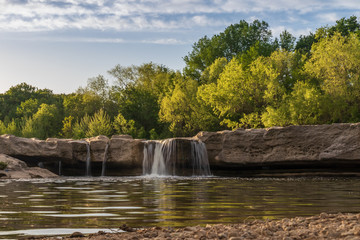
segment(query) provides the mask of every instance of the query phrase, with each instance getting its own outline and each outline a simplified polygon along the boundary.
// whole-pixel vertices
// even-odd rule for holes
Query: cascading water
[[[205,143],[198,141],[192,141],[191,144],[191,153],[193,161],[193,175],[211,175],[211,173],[208,158],[207,151]]]
[[[62,163],[60,160],[58,163],[58,175],[61,176],[62,172]]]
[[[189,173],[189,169],[193,176],[206,176],[211,175],[208,159],[206,147],[204,143],[196,140],[174,139],[168,139],[160,141],[146,141],[144,145],[143,171],[143,175],[183,175]]]
[[[86,143],[87,152],[86,159],[86,176],[91,176],[91,159],[90,144],[88,143]]]
[[[109,143],[107,143],[104,151],[104,156],[102,164],[102,169],[101,176],[105,176],[106,164],[108,151],[109,145]]]

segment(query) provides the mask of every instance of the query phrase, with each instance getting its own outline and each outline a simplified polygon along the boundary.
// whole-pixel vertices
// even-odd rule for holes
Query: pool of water
[[[188,225],[198,225],[222,223],[234,223],[241,222],[247,219],[274,219],[299,216],[308,216],[325,212],[332,213],[343,212],[360,213],[360,178],[247,178],[223,178],[217,177],[195,178],[180,178],[120,177],[116,178],[106,177],[104,178],[64,178],[53,180],[10,181],[0,181],[0,238],[12,238],[26,234],[29,235],[64,234],[78,230],[84,232],[96,232],[100,230],[116,231],[123,223],[133,227],[154,226],[165,226],[178,227]]]

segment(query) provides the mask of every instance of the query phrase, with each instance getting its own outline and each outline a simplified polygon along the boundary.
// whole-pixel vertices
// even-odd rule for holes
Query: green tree
[[[67,116],[69,117],[65,117],[63,121],[62,120],[63,126],[61,133],[61,136],[65,138],[69,138],[73,137],[73,122],[74,118],[71,116]]]
[[[234,57],[249,50],[254,44],[259,43],[260,51],[262,56],[268,56],[274,49],[273,44],[271,41],[271,32],[267,23],[263,21],[255,20],[250,24],[243,20],[241,20],[238,24],[230,25],[224,31],[210,38],[206,36],[200,39],[194,44],[191,52],[183,58],[186,64],[184,71],[185,75],[199,79],[203,71],[212,64],[218,58],[224,57],[229,61]]]
[[[22,135],[25,137],[35,137],[41,139],[47,139],[45,138],[56,136],[59,131],[61,127],[61,119],[59,119],[58,110],[55,105],[41,104],[37,112],[31,117],[25,119],[25,123],[22,130]]]
[[[114,120],[113,125],[116,134],[126,134],[130,135],[134,138],[144,138],[146,133],[145,132],[143,128],[141,127],[138,129],[134,120],[126,120],[122,114],[118,114],[116,118]]]
[[[90,121],[91,120],[89,116],[90,115],[85,114],[81,119],[76,122],[75,123],[73,127],[73,138],[77,139],[81,139],[86,137],[86,134],[88,130]]]
[[[228,63],[219,78],[217,83],[213,83],[201,86],[200,85],[198,94],[201,100],[211,105],[214,111],[223,121],[228,127],[236,127],[239,122],[243,122],[247,119],[254,119],[255,115],[250,118],[245,116],[252,113],[261,112],[264,107],[265,102],[264,97],[268,82],[274,82],[278,74],[266,64],[265,58],[259,57],[248,67],[250,68],[244,70],[241,63],[234,59]]]
[[[295,42],[296,38],[290,33],[286,30],[284,30],[280,35],[280,45],[281,49],[288,51],[292,51],[294,50]]]
[[[221,58],[216,59],[212,64],[203,71],[201,76],[200,79],[200,83],[203,84],[216,83],[217,81],[217,80],[224,69],[228,62],[226,58],[225,57],[221,57]]]
[[[20,103],[20,106],[17,107],[16,114],[20,117],[29,117],[36,113],[40,105],[37,99],[33,99],[32,98],[25,100],[26,101]]]
[[[101,109],[93,115],[90,119],[87,132],[86,131],[86,136],[89,137],[101,135],[109,136],[112,134],[113,130],[110,118],[107,114],[103,109]]]
[[[189,78],[179,78],[173,91],[167,96],[162,99],[161,106],[159,114],[160,120],[169,124],[170,124],[169,129],[173,136],[191,136],[202,130],[208,130],[212,129],[214,125],[218,125],[218,122],[214,115],[211,113],[207,107],[198,102],[197,96],[198,86],[198,82]]]
[[[296,43],[295,48],[295,50],[303,54],[307,54],[308,55],[310,54],[312,45],[317,42],[317,40],[314,34],[310,32],[309,35],[301,35]]]

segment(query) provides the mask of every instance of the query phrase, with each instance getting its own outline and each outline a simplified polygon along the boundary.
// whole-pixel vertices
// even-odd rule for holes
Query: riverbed
[[[314,177],[292,178],[244,178],[222,177],[122,177],[71,178],[63,177],[58,179],[18,180],[6,180],[0,182],[0,238],[10,239],[25,235],[59,235],[79,231],[86,233],[117,230],[123,223],[135,228],[146,227],[180,227],[213,224],[230,224],[243,222],[248,219],[266,220],[287,218],[312,216],[323,212],[330,213],[360,213],[360,178],[320,178]]]

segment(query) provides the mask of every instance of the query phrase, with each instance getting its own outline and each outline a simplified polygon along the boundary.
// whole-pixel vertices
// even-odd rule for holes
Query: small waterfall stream
[[[204,143],[196,140],[172,139],[165,139],[167,140],[157,141],[152,140],[145,142],[143,151],[144,155],[143,162],[143,175],[178,175],[182,175],[190,170],[193,176],[206,176],[211,175],[210,167],[209,165],[206,147]]]
[[[62,172],[62,163],[60,160],[58,163],[58,175],[61,176]]]
[[[91,159],[90,144],[88,143],[86,143],[87,152],[86,159],[86,176],[91,176]]]
[[[101,176],[105,176],[106,166],[107,157],[109,145],[111,144],[107,143],[104,151],[104,156],[102,164],[102,169]]]

